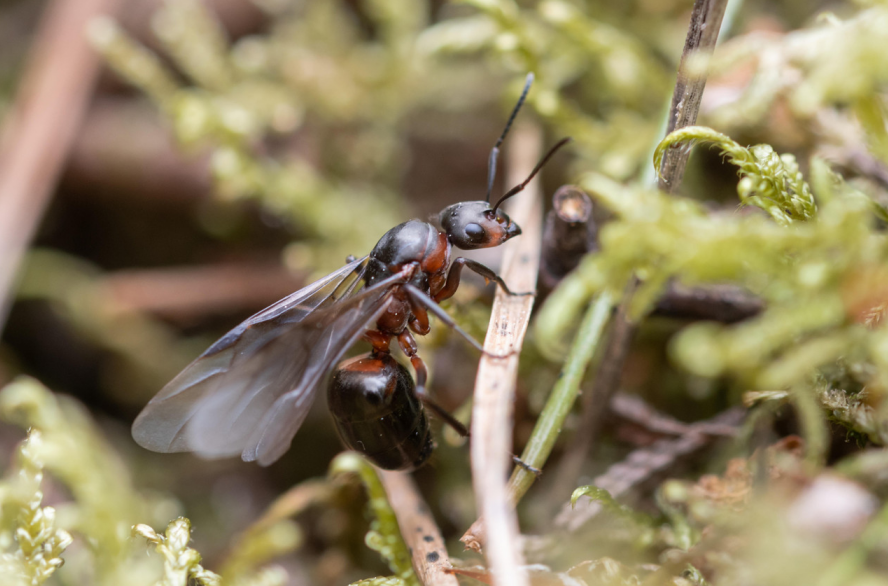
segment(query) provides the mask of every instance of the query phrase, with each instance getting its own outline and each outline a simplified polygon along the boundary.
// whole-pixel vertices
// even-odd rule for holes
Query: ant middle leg
[[[463,257],[458,257],[453,262],[450,267],[445,285],[433,298],[437,302],[448,299],[454,295],[460,283],[462,269],[464,266],[483,277],[487,283],[492,281],[497,283],[503,290],[507,294],[513,296],[521,296],[534,295],[534,292],[515,292],[511,291],[504,281],[498,274],[488,267],[476,261]]]

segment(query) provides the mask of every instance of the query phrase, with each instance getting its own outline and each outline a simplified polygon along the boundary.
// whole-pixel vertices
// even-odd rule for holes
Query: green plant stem
[[[615,301],[610,293],[604,291],[588,308],[561,371],[560,375],[534,428],[530,439],[521,456],[522,461],[535,468],[542,468],[551,452],[568,414],[571,410],[579,394],[580,385],[589,364],[600,342]],[[509,483],[509,491],[512,501],[517,503],[527,491],[536,479],[534,474],[520,467],[515,467]]]
[[[888,131],[885,126],[885,107],[878,95],[874,94],[858,100],[853,104],[853,109],[867,136],[871,150],[884,164],[888,164]]]
[[[828,452],[829,444],[828,430],[821,407],[815,398],[813,390],[803,386],[798,386],[791,395],[792,399],[800,420],[802,431],[806,444],[806,463],[816,471],[823,467]]]

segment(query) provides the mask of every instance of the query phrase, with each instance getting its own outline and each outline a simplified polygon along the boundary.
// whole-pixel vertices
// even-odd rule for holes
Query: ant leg
[[[469,269],[483,277],[487,282],[494,281],[501,287],[506,294],[513,296],[522,296],[535,295],[535,292],[512,292],[508,287],[501,277],[488,267],[476,261],[460,257],[458,260],[462,260]]]
[[[498,354],[486,351],[480,343],[456,324],[452,317],[448,314],[430,297],[416,287],[408,283],[402,286],[407,292],[412,305],[417,305],[425,308],[439,319],[458,333],[471,345],[479,351],[483,355],[495,358],[508,358],[518,353],[513,350],[503,354]]]
[[[470,437],[470,431],[459,421],[455,417],[429,397],[426,391],[426,384],[428,376],[428,372],[424,362],[416,353],[417,347],[414,337],[408,330],[404,330],[397,338],[400,347],[409,358],[416,373],[416,392],[422,403],[447,425],[456,431],[458,435],[464,438]],[[542,476],[542,471],[524,462],[516,455],[512,455],[513,463],[538,477]]]
[[[465,426],[442,407],[436,403],[426,395],[418,395],[425,406],[429,409],[447,425],[451,427],[460,437],[467,438],[471,437],[470,431]],[[511,455],[514,464],[533,474],[538,478],[542,476],[541,470],[526,463],[517,456]]]
[[[381,332],[377,330],[366,330],[363,336],[364,340],[368,341],[372,345],[374,354],[389,352],[389,344],[392,336]]]
[[[483,348],[483,345],[476,340],[456,323],[451,316],[444,311],[434,300],[419,289],[414,286],[406,283],[404,287],[408,294],[412,305],[418,306],[427,310],[458,333],[471,345],[484,355],[500,358],[505,358],[513,354],[499,355],[488,352]]]
[[[416,381],[417,393],[421,395],[425,394],[425,387],[428,376],[428,372],[424,362],[417,354],[417,345],[415,339],[409,330],[405,329],[396,337],[400,348],[410,360],[416,374]]]
[[[410,299],[409,301],[411,310],[413,317],[409,320],[408,325],[412,331],[420,335],[425,335],[429,333],[430,327],[428,312],[425,307],[417,303]]]
[[[535,295],[531,292],[515,293],[511,291],[501,277],[494,272],[493,270],[478,262],[464,257],[458,257],[452,262],[444,287],[433,297],[436,302],[448,299],[454,295],[460,283],[462,268],[465,266],[483,277],[487,283],[494,281],[508,294],[514,296]]]
[[[427,376],[428,372],[424,362],[416,353],[417,347],[414,337],[408,330],[404,330],[398,337],[399,346],[410,359],[417,376],[416,393],[425,407],[429,409],[446,424],[451,427],[462,437],[470,436],[468,429],[448,412],[429,397],[426,388]]]
[[[419,397],[425,407],[429,409],[447,425],[453,429],[459,436],[465,438],[470,437],[470,432],[464,425],[443,408],[426,395],[419,395]]]

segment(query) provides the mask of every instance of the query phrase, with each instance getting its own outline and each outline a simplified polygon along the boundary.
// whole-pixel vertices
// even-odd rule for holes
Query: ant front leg
[[[454,295],[460,283],[462,269],[464,266],[483,277],[487,283],[494,281],[509,295],[518,296],[534,295],[534,292],[512,292],[501,277],[488,267],[476,261],[462,257],[458,257],[453,262],[450,268],[445,285],[433,298],[437,302],[448,299]]]

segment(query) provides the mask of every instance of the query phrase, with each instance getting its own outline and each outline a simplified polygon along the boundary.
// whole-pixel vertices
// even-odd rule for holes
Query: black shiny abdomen
[[[415,384],[407,369],[386,353],[351,360],[343,363],[335,370],[328,386],[328,405],[340,437],[347,447],[361,453],[381,468],[392,470],[410,470],[421,466],[430,456],[434,448],[428,419],[415,392]]]

